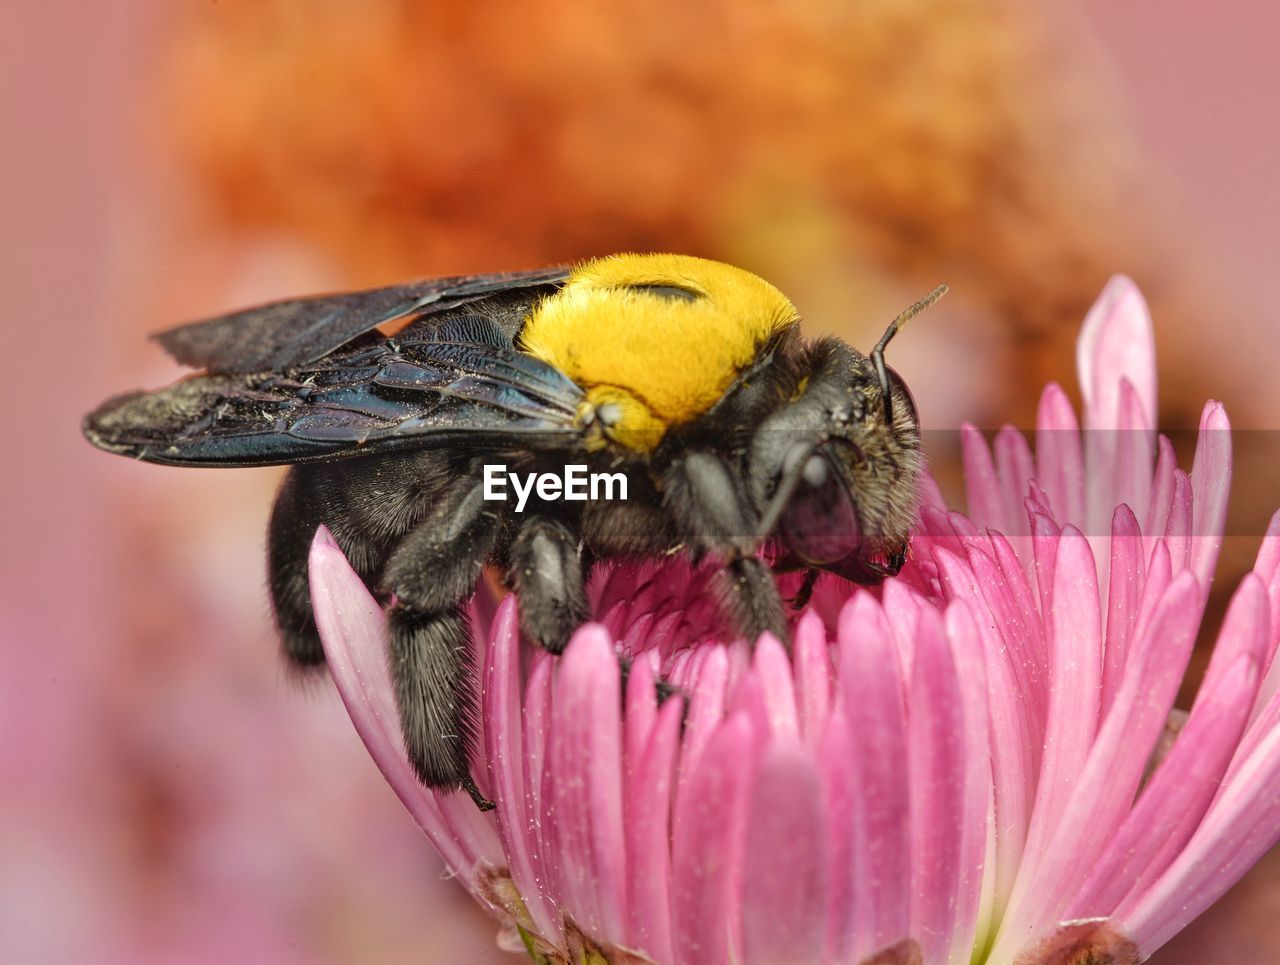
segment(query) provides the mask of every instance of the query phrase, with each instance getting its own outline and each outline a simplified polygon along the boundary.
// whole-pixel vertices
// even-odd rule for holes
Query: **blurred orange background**
[[[1204,398],[1222,398],[1237,428],[1275,429],[1280,393],[1269,270],[1280,240],[1273,39],[1280,16],[1263,4],[1220,4],[1212,23],[1189,1],[1023,5],[1007,0],[785,5],[525,2],[458,6],[389,0],[238,0],[193,4],[115,0],[105,4],[13,10],[0,37],[6,362],[5,569],[0,606],[0,962],[516,962],[495,947],[493,926],[452,883],[368,762],[330,688],[294,689],[276,663],[260,559],[274,471],[191,472],[129,463],[95,452],[78,437],[79,417],[109,393],[167,382],[180,373],[143,334],[182,321],[271,297],[441,274],[535,266],[618,250],[681,250],[737,262],[775,281],[804,311],[810,331],[834,331],[865,347],[898,309],[944,279],[954,294],[892,347],[929,428],[1030,423],[1041,384],[1056,377],[1074,393],[1072,344],[1083,313],[1111,272],[1130,273],[1150,296],[1159,339],[1162,425],[1192,426]],[[1279,961],[1280,862],[1272,855],[1224,902],[1154,958],[1154,962]],[[1249,559],[1280,491],[1271,453],[1239,451],[1228,566]]]

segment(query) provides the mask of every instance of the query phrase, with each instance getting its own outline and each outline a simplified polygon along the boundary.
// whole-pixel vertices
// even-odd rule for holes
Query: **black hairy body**
[[[513,276],[478,276],[270,306],[165,333],[160,340],[181,360],[207,370],[166,389],[112,399],[85,420],[88,438],[102,448],[152,461],[189,465],[291,464],[270,517],[268,573],[272,602],[285,655],[297,667],[322,666],[324,655],[311,609],[306,562],[315,529],[326,525],[363,580],[389,606],[389,659],[408,755],[426,785],[474,789],[467,767],[475,730],[475,668],[470,665],[465,606],[485,565],[495,566],[519,597],[522,633],[555,653],[588,616],[585,583],[596,560],[685,551],[718,562],[716,588],[728,628],[752,640],[765,631],[787,640],[786,613],[761,549],[782,569],[826,570],[860,583],[875,583],[902,565],[913,520],[921,459],[915,410],[901,381],[871,358],[834,339],[806,341],[764,288],[763,309],[784,319],[750,327],[750,357],[734,367],[714,402],[683,418],[666,417],[656,438],[648,409],[633,432],[627,404],[647,405],[643,386],[581,385],[523,345],[529,319],[576,282],[573,274],[550,271]],[[622,256],[588,265],[624,272],[619,278],[591,281],[623,338],[631,305],[651,314],[718,298],[716,286],[699,275],[700,260],[661,256]],[[570,464],[627,476],[628,499],[571,501],[530,496],[526,506],[483,498],[483,466],[497,464],[514,473],[560,473]],[[390,337],[373,330],[391,319],[409,319],[408,327]]]

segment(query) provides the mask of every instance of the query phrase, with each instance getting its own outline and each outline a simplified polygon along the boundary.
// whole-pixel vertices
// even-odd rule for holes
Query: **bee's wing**
[[[452,309],[500,291],[526,289],[561,282],[568,274],[567,268],[559,267],[526,272],[479,275],[434,279],[379,289],[281,301],[174,328],[154,336],[169,354],[183,364],[215,373],[232,374],[284,370],[311,364],[379,325],[409,316],[430,314]]]
[[[582,390],[555,368],[516,350],[494,323],[481,316],[464,316],[405,340],[390,340],[333,354],[312,367],[267,374],[210,373],[193,376],[160,390],[119,397],[108,401],[84,420],[85,436],[99,448],[151,462],[181,465],[249,466],[293,463],[383,451],[404,446],[572,448],[581,436],[575,420]]]

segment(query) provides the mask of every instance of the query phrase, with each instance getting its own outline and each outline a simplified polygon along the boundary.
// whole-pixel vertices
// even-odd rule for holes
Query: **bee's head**
[[[850,575],[868,560],[904,544],[915,521],[919,477],[923,466],[917,412],[911,395],[902,379],[883,363],[884,346],[905,321],[939,296],[939,290],[894,321],[870,357],[833,338],[810,344],[801,367],[803,377],[797,394],[762,423],[752,442],[749,470],[752,495],[762,518],[759,536],[776,546],[783,566],[810,566]]]

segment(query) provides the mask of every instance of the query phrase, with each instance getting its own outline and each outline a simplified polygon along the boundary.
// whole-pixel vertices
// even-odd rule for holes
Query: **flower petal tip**
[[[1143,411],[1151,415],[1156,412],[1156,383],[1154,333],[1151,318],[1145,301],[1136,285],[1127,276],[1117,275],[1110,280],[1086,317],[1077,344],[1078,374],[1090,425],[1094,428],[1113,428],[1119,413],[1121,379],[1128,378],[1141,402]]]
[[[1230,422],[1227,416],[1225,407],[1219,400],[1209,399],[1203,407],[1200,423],[1201,429],[1224,430],[1230,430]]]

